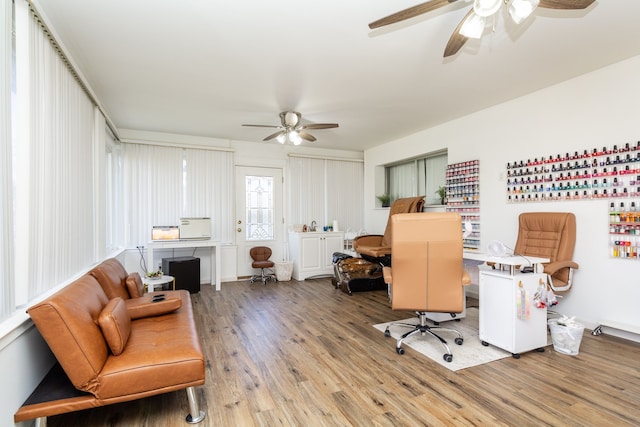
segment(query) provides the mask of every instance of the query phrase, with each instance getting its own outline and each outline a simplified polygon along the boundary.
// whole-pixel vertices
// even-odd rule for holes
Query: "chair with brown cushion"
[[[573,270],[579,268],[578,264],[572,260],[576,238],[576,221],[574,213],[562,212],[533,212],[519,214],[519,227],[517,240],[514,250],[514,255],[542,257],[551,259],[549,263],[544,264],[544,271],[547,275],[549,285],[554,292],[562,292],[567,291],[572,287]]]
[[[470,277],[463,267],[463,249],[461,216],[455,212],[439,213],[411,213],[394,215],[392,219],[393,238],[391,244],[392,267],[384,267],[384,280],[389,286],[393,310],[415,311],[420,323],[391,323],[385,331],[385,336],[391,336],[390,328],[400,326],[412,328],[396,341],[396,351],[400,354],[404,353],[402,346],[403,341],[417,333],[434,337],[440,342],[446,352],[443,356],[445,361],[452,362],[453,355],[447,341],[434,332],[441,331],[456,334],[455,343],[459,345],[463,344],[463,336],[458,330],[427,325],[427,312],[452,313],[461,313],[464,309],[464,287],[470,283]]]
[[[260,274],[252,276],[249,283],[253,283],[257,280],[261,280],[265,285],[268,280],[278,281],[275,274],[270,272],[266,272],[265,269],[270,269],[274,267],[274,262],[269,260],[273,251],[269,247],[261,246],[250,248],[250,255],[253,260],[252,264],[252,268],[261,270]]]
[[[362,257],[372,262],[380,263],[387,266],[391,263],[391,246],[392,236],[391,219],[393,215],[403,213],[422,212],[424,204],[424,196],[418,197],[403,198],[395,200],[390,209],[386,227],[383,235],[379,235],[375,234],[358,236],[354,239],[353,244],[354,251],[358,253]]]

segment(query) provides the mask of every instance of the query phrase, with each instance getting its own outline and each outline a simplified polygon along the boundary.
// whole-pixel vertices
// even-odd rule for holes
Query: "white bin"
[[[558,319],[552,319],[548,321],[549,327],[554,348],[557,352],[570,355],[578,355],[580,344],[583,336],[584,326],[578,323],[572,322],[565,325],[558,323]]]
[[[276,277],[278,281],[290,281],[291,279],[293,267],[293,262],[276,262],[274,268],[275,266],[275,271]]]

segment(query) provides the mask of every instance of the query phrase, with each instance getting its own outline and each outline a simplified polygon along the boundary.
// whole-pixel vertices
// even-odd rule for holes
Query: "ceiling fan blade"
[[[463,18],[458,25],[452,34],[445,48],[443,57],[447,57],[456,54],[462,47],[468,39],[467,37],[460,34],[460,30],[463,24],[472,13],[473,13],[474,9],[472,7],[467,14]]]
[[[316,141],[316,138],[312,135],[306,132],[298,131],[299,136],[304,139],[308,141],[312,142]]]
[[[282,130],[280,131],[279,131],[270,135],[263,139],[263,141],[268,141],[277,137],[284,134],[286,132]]]
[[[317,124],[310,124],[304,125],[299,129],[324,129],[335,128],[339,127],[339,125],[334,123],[319,123]]]
[[[591,5],[596,0],[540,0],[539,7],[554,9],[567,10],[580,9],[584,9]]]
[[[370,29],[373,29],[399,22],[409,19],[439,8],[454,2],[458,0],[432,0],[406,9],[385,17],[373,22],[368,25]]]
[[[246,124],[242,124],[242,126],[249,127],[253,127],[270,128],[279,128],[282,126],[268,125],[264,125]]]

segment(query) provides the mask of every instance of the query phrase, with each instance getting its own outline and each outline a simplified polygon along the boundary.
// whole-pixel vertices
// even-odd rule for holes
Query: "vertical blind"
[[[445,180],[447,161],[447,154],[439,154],[411,160],[391,166],[386,167],[387,179],[387,190],[392,200],[405,197],[410,197],[424,195],[426,204],[440,204],[440,199],[436,192],[440,186],[445,185]]]
[[[141,144],[125,144],[123,152],[124,170],[124,209],[125,227],[129,232],[125,243],[130,247],[146,245],[151,238],[151,227],[177,225],[180,217],[210,217],[212,221],[212,238],[225,242],[230,242],[233,236],[231,231],[233,210],[233,153],[221,151],[192,149]]]
[[[0,0],[0,150],[0,321],[12,313],[15,305],[13,286],[14,281],[13,256],[13,234],[11,225],[13,224],[13,190],[12,186],[11,101],[13,97],[11,81],[12,67],[12,0]]]
[[[290,179],[288,180],[289,208],[289,224],[310,224],[314,219],[320,228],[324,225],[332,225],[333,221],[337,220],[342,231],[349,229],[358,230],[363,227],[363,164],[360,162],[298,157],[291,156],[289,160]]]
[[[16,2],[16,102],[17,126],[13,146],[15,194],[14,259],[15,270],[22,273],[15,276],[16,305],[22,305],[72,276],[95,260],[93,170],[94,106],[39,23],[29,11],[26,2]]]

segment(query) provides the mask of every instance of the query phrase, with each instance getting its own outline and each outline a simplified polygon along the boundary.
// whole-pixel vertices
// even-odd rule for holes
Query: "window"
[[[385,183],[386,187],[385,192],[390,195],[392,201],[399,198],[425,195],[425,200],[426,204],[440,204],[440,198],[436,193],[439,187],[445,185],[447,158],[447,154],[442,152],[438,152],[432,154],[387,166],[385,168]]]
[[[268,176],[246,176],[245,189],[246,199],[245,228],[247,241],[273,240],[275,238],[274,233],[274,195],[273,178]]]

